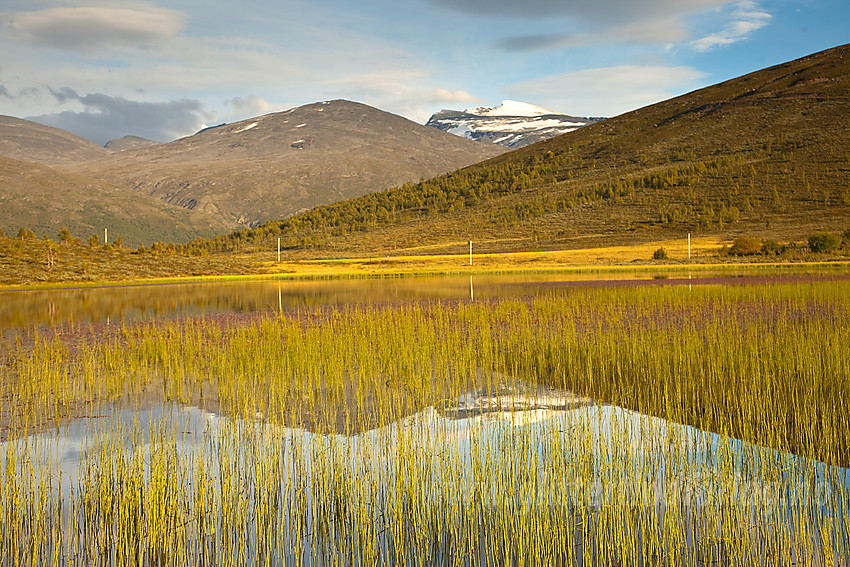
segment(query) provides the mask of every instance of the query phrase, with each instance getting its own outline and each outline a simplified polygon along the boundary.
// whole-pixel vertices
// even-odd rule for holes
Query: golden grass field
[[[789,262],[746,262],[739,260],[725,260],[718,257],[719,248],[732,242],[715,237],[691,238],[690,261],[688,257],[688,238],[658,241],[626,246],[593,247],[588,249],[478,254],[473,241],[472,263],[468,254],[468,243],[458,242],[456,247],[460,249],[467,247],[466,253],[433,255],[417,254],[417,248],[401,250],[398,255],[371,258],[301,259],[282,258],[282,262],[266,261],[263,266],[271,275],[287,277],[359,277],[434,274],[583,271],[630,271],[695,269],[720,269],[730,265],[736,269],[748,266],[757,267],[789,265]],[[655,250],[663,247],[669,256],[667,260],[651,260]],[[848,262],[833,262],[844,265]]]

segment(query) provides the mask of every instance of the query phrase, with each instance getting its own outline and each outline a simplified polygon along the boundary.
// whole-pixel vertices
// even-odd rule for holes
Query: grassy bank
[[[457,242],[438,251],[427,248],[396,249],[392,254],[354,257],[313,250],[283,250],[279,263],[275,250],[234,253],[221,253],[198,256],[176,250],[146,251],[73,243],[58,243],[0,237],[0,289],[67,287],[271,278],[275,279],[389,277],[425,275],[597,271],[603,270],[634,271],[718,270],[828,264],[846,266],[850,261],[842,250],[828,255],[797,251],[778,256],[720,256],[719,251],[733,242],[711,237],[693,238],[690,243],[690,257],[687,237],[625,246],[611,246],[569,250],[545,250],[521,252],[487,252],[490,242],[474,242],[471,266],[468,242]],[[659,249],[664,249],[666,259],[652,258]]]

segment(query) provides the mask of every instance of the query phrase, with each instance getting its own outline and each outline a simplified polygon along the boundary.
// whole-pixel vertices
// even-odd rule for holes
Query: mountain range
[[[61,130],[10,117],[0,120],[0,155],[13,159],[0,162],[0,199],[19,204],[0,212],[0,229],[12,233],[22,226],[41,234],[55,235],[63,225],[79,237],[102,232],[102,228],[132,244],[169,240],[177,242],[254,225],[270,219],[283,218],[314,207],[446,173],[504,152],[505,148],[465,140],[362,104],[339,100],[310,105],[208,129],[164,145],[137,138],[124,138],[104,148]],[[148,220],[149,211],[157,210],[172,220],[167,231],[155,215]],[[62,186],[62,199],[56,199],[50,188]],[[28,186],[29,171],[39,171]],[[119,220],[110,211],[125,211]]]
[[[579,248],[651,241],[690,234],[727,238],[744,234],[766,239],[794,240],[820,230],[844,232],[850,225],[850,47],[843,45],[699,90],[516,149],[469,140],[358,103],[332,100],[216,127],[173,142],[114,152],[62,131],[7,116],[0,123],[0,230],[13,233],[20,225],[51,236],[63,225],[81,237],[106,228],[129,244],[159,240],[185,241],[198,236],[219,235],[201,246],[231,250],[239,243],[284,237],[288,247],[310,247],[313,255],[402,253],[413,248],[422,253],[455,251],[473,239],[481,251]],[[518,114],[516,102],[501,107],[472,109],[466,115],[502,120],[505,113]],[[540,109],[524,106],[528,119],[552,116]]]
[[[530,104],[516,101],[504,100],[501,105],[494,107],[472,107],[463,111],[443,110],[431,116],[426,125],[472,140],[504,145],[510,148],[519,148],[572,131],[603,119],[601,118],[586,118],[567,115]]]

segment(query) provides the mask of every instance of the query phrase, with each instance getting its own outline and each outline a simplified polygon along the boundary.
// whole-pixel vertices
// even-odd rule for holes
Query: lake
[[[131,564],[202,565],[629,565],[846,565],[850,556],[850,474],[848,462],[850,379],[850,280],[842,270],[794,270],[450,277],[312,281],[253,281],[1,292],[3,356],[0,371],[4,436],[0,450],[0,564],[120,565]]]

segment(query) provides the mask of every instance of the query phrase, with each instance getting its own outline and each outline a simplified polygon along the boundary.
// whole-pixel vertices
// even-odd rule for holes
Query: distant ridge
[[[161,199],[170,204],[216,217],[221,224],[232,228],[255,225],[269,219],[286,217],[310,208],[442,174],[503,153],[505,148],[465,140],[360,103],[338,100],[308,105],[212,128],[173,142],[114,154],[109,158],[74,166],[68,171],[89,176]]]
[[[106,157],[110,151],[90,141],[60,129],[9,116],[0,116],[0,155],[11,158],[51,165],[63,165]]]
[[[161,143],[136,136],[129,135],[118,139],[111,140],[104,145],[106,149],[114,152],[118,152],[143,148],[158,145]]]

